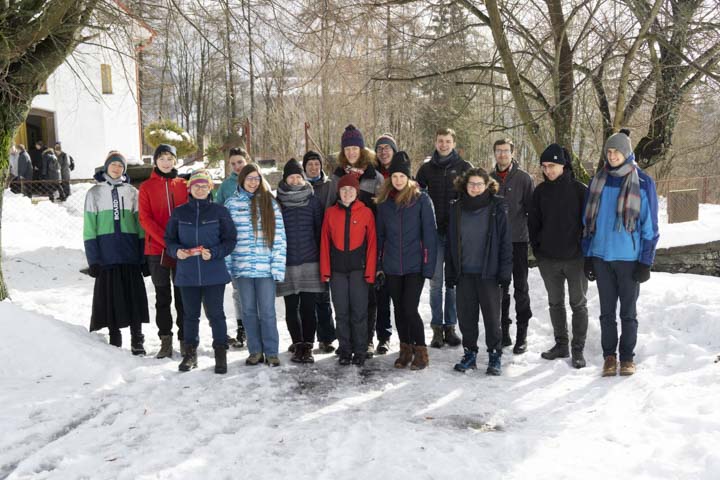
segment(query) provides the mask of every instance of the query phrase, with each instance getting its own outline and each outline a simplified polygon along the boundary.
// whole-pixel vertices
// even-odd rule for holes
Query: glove
[[[142,264],[141,265],[141,270],[143,277],[147,277],[151,276],[151,273],[150,268],[148,263],[144,263]]]
[[[446,277],[445,283],[445,287],[449,289],[451,289],[455,288],[457,282],[453,279],[447,279]]]
[[[386,276],[383,271],[378,271],[376,274],[375,282],[374,286],[375,290],[380,290],[384,287],[386,280]]]
[[[498,283],[500,287],[504,290],[508,289],[510,284],[510,279],[508,278],[501,278],[503,279],[499,279]]]
[[[101,268],[99,264],[93,264],[89,266],[89,275],[93,278],[97,278],[101,272]]]
[[[584,274],[588,281],[593,282],[596,280],[596,275],[594,269],[592,257],[587,257],[585,258],[584,269]]]
[[[651,266],[638,262],[636,262],[635,268],[632,275],[633,280],[637,281],[639,283],[643,283],[650,279],[650,274]]]

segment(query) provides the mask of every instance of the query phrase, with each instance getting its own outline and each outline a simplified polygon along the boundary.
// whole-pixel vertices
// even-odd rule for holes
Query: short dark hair
[[[444,127],[437,130],[436,131],[435,136],[436,140],[438,136],[442,136],[451,135],[453,139],[453,141],[456,141],[456,131],[450,128]]]
[[[231,147],[229,151],[228,157],[235,156],[237,155],[242,156],[248,160],[249,160],[249,156],[246,150],[242,147]]]
[[[514,152],[514,145],[513,140],[508,137],[504,137],[506,138],[502,138],[495,141],[493,147],[493,152],[495,152],[497,146],[502,145],[510,145],[511,151],[512,152]]]
[[[496,194],[499,189],[498,183],[490,177],[486,170],[480,167],[474,167],[469,169],[461,175],[456,178],[454,182],[455,189],[459,192],[467,192],[467,185],[470,177],[476,176],[482,178],[491,194]]]

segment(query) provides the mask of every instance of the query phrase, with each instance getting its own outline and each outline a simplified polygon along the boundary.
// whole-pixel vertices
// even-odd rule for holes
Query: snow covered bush
[[[154,148],[161,144],[169,144],[176,147],[178,159],[184,157],[193,153],[197,150],[197,146],[190,135],[181,127],[176,123],[170,120],[162,120],[150,124],[146,127],[144,133],[147,143]]]

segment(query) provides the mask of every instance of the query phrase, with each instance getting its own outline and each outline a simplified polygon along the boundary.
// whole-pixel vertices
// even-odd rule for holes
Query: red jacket
[[[160,255],[165,247],[164,239],[166,227],[173,209],[188,202],[188,194],[186,181],[181,178],[165,178],[159,175],[153,170],[151,177],[140,185],[139,194],[139,221],[146,234],[144,251],[145,255]]]
[[[329,281],[332,272],[348,273],[352,271],[363,270],[366,282],[371,284],[375,282],[377,242],[374,216],[372,211],[361,202],[356,200],[349,208],[342,206],[339,202],[326,210],[321,233],[320,270],[322,281]]]

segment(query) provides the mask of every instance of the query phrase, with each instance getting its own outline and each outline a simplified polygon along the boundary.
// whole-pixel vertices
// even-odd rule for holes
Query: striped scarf
[[[634,154],[631,154],[623,165],[616,169],[610,169],[606,161],[604,166],[591,181],[585,215],[585,225],[584,236],[589,237],[595,232],[597,216],[599,210],[601,194],[606,182],[608,174],[617,177],[623,177],[620,191],[617,202],[615,228],[619,232],[624,225],[627,232],[633,232],[636,227],[636,222],[640,212],[641,202],[639,180]]]

